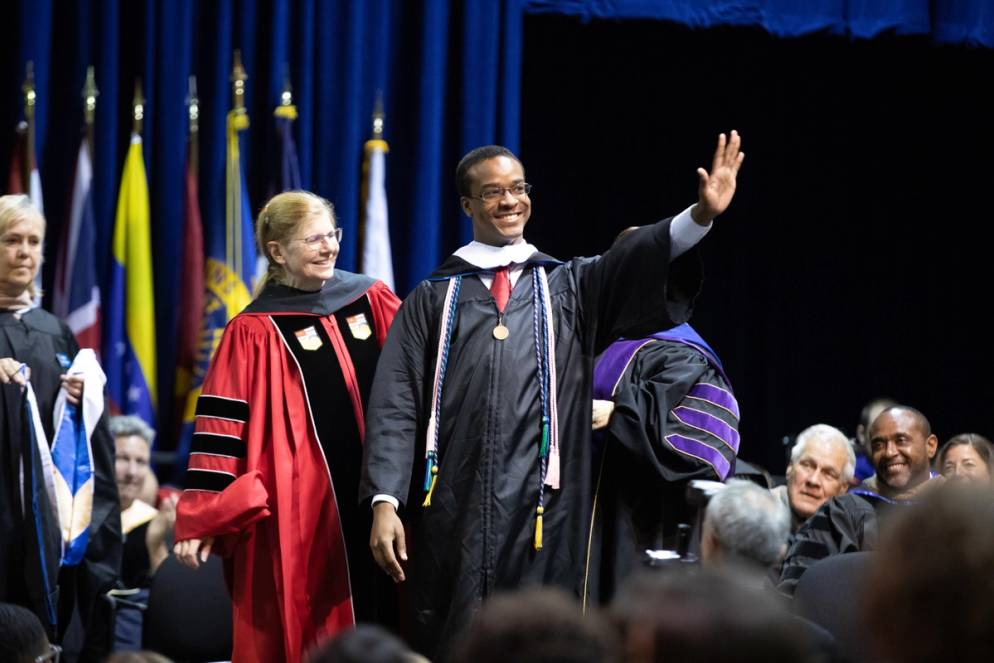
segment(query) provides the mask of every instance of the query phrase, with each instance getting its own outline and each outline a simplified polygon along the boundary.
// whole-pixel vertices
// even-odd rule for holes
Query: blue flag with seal
[[[249,304],[256,265],[256,255],[251,208],[241,160],[240,133],[249,127],[249,118],[244,108],[235,108],[227,114],[225,225],[223,234],[216,227],[210,233],[205,268],[205,288],[204,311],[196,363],[193,370],[192,387],[185,404],[182,429],[179,436],[173,480],[181,484],[184,477],[193,433],[196,404],[201,392],[208,367],[228,321]]]

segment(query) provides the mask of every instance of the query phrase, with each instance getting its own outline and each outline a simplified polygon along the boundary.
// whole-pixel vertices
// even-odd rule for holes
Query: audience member
[[[110,417],[109,428],[115,442],[115,475],[120,499],[122,530],[125,540],[121,573],[121,581],[125,587],[134,588],[148,585],[151,577],[169,554],[169,540],[174,526],[176,498],[164,500],[161,510],[139,498],[151,474],[149,460],[155,433],[140,417],[131,415]]]
[[[784,553],[789,530],[789,510],[769,491],[750,481],[732,479],[714,495],[707,504],[702,532],[701,549],[702,562],[707,565],[722,564],[738,564],[766,569],[779,562]]]
[[[624,658],[627,663],[648,663],[676,661],[693,661],[697,663],[752,662],[761,663],[801,663],[824,660],[824,651],[813,630],[799,626],[799,621],[787,612],[776,598],[724,570],[705,568],[694,574],[687,565],[666,571],[648,572],[635,578],[619,594],[611,606],[611,616],[622,637]]]
[[[896,406],[898,403],[890,398],[880,397],[870,401],[862,408],[856,429],[855,442],[855,452],[857,456],[855,474],[855,481],[859,483],[873,475],[874,471],[870,457],[868,433],[870,426],[883,410]]]
[[[549,588],[531,588],[520,591],[497,596],[485,603],[468,630],[458,642],[451,660],[455,663],[496,663],[506,661],[521,663],[612,663],[620,660],[617,639],[609,626],[596,611],[588,609],[585,615],[581,613],[580,604],[561,590]]]
[[[378,625],[359,623],[355,628],[340,632],[318,645],[305,656],[306,663],[428,663],[426,659],[412,652],[406,644],[386,629]]]
[[[786,472],[786,485],[777,487],[773,491],[789,509],[791,514],[791,532],[793,533],[829,499],[847,491],[854,475],[856,460],[852,446],[843,433],[834,427],[817,423],[801,432],[791,450],[789,463]]]
[[[50,644],[41,622],[33,612],[21,606],[8,603],[0,603],[0,660],[4,663],[40,663],[58,660],[60,650],[57,646]]]
[[[950,480],[974,482],[990,484],[994,475],[994,448],[989,440],[984,437],[974,433],[964,433],[950,438],[940,450],[937,457],[936,467],[943,476]]]
[[[926,496],[893,521],[883,534],[867,588],[866,617],[876,650],[875,660],[920,663],[939,661],[989,661],[994,649],[994,501],[990,492],[969,484],[948,484]]]
[[[784,559],[778,587],[784,593],[792,595],[799,579],[811,564],[830,555],[873,549],[876,543],[878,513],[883,513],[895,505],[908,505],[929,483],[931,458],[936,454],[937,440],[926,417],[916,409],[906,406],[894,406],[883,411],[872,424],[869,430],[871,457],[876,474],[873,480],[864,482],[864,486],[827,501],[796,533]]]

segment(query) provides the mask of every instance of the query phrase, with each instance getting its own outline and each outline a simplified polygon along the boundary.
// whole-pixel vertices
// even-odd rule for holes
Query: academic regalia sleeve
[[[270,515],[269,498],[262,473],[255,462],[270,444],[267,434],[268,404],[270,398],[280,397],[282,385],[269,383],[271,354],[283,350],[272,345],[264,321],[252,316],[238,316],[226,328],[207,374],[196,408],[196,420],[184,491],[178,503],[175,536],[177,541],[210,536],[217,537],[214,550],[223,556],[229,554],[233,539],[260,520]]]
[[[606,433],[609,443],[623,446],[667,481],[697,479],[724,480],[732,467],[736,456],[738,419],[733,413],[702,396],[687,398],[689,392],[699,383],[726,390],[727,386],[701,353],[683,344],[655,340],[638,352],[616,388],[613,399],[615,406]],[[694,417],[707,419],[701,423]]]
[[[694,247],[670,263],[670,218],[651,225],[635,230],[601,256],[578,264],[578,281],[584,314],[589,317],[587,325],[594,325],[594,352],[598,354],[611,343],[620,337],[637,338],[688,321],[702,278],[699,251]]]
[[[812,564],[828,556],[865,550],[874,547],[876,536],[876,511],[868,501],[856,495],[843,495],[828,500],[804,523],[793,538],[783,561],[780,577],[777,587],[780,592],[793,597],[800,578]]]
[[[396,294],[383,282],[377,281],[367,292],[372,312],[375,331],[378,345],[382,348],[385,343],[388,331],[401,303]]]
[[[427,411],[424,399],[425,360],[435,353],[426,351],[430,336],[430,284],[425,282],[401,305],[388,335],[378,362],[369,402],[359,497],[361,503],[378,494],[394,496],[403,506],[408,499],[419,434],[423,427],[418,414]]]

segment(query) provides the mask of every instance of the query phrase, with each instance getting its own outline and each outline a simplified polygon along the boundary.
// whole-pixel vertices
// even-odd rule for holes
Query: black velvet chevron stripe
[[[213,491],[218,492],[223,490],[235,480],[235,477],[229,474],[205,470],[193,469],[187,469],[185,489]]]
[[[198,399],[196,409],[196,416],[205,416],[216,417],[233,420],[245,423],[248,420],[249,412],[248,404],[243,401],[235,400],[209,395],[201,395]]]
[[[240,439],[227,436],[208,433],[195,433],[192,438],[190,452],[221,455],[239,458],[244,458],[246,453],[245,443]]]

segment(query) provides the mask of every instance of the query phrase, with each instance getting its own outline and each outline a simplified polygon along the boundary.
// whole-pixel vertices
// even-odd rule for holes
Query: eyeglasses
[[[516,197],[521,197],[529,194],[532,188],[531,184],[523,182],[519,182],[509,187],[485,187],[478,196],[468,196],[486,202],[492,202],[500,199],[504,197],[507,192]]]
[[[35,663],[59,663],[61,655],[62,649],[60,646],[50,643],[48,652],[39,656],[34,659]]]
[[[321,242],[326,240],[330,245],[333,239],[336,242],[340,242],[342,237],[343,232],[341,228],[336,228],[327,233],[322,233],[310,235],[302,238],[293,238],[288,241],[300,241],[309,247],[314,248],[321,244]]]

